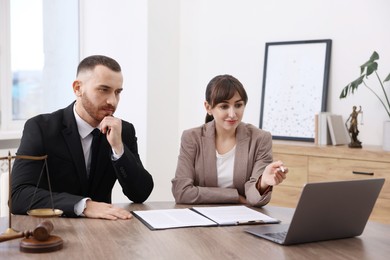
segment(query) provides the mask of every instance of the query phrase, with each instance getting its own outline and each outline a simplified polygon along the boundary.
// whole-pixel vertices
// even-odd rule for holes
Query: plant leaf
[[[379,54],[375,51],[374,51],[370,58],[370,61],[374,61],[379,59]]]
[[[353,94],[356,89],[357,91],[358,86],[363,82],[363,79],[365,75],[363,75],[361,76],[355,80],[351,82],[346,86],[343,89],[339,97],[341,100],[341,98],[345,98],[351,93]]]
[[[340,99],[345,98],[347,97],[348,93],[349,85],[348,85],[343,88],[341,93],[339,97]]]
[[[388,76],[387,76],[383,82],[389,81],[390,79],[390,72]]]
[[[378,66],[377,62],[373,62],[367,66],[366,71],[366,76],[368,76],[372,74],[373,72],[377,70]]]
[[[360,74],[362,75],[363,74],[365,70],[369,70],[369,68],[367,68],[373,64],[373,63],[377,63],[374,61],[379,59],[379,55],[375,50],[372,55],[371,55],[369,60],[364,63],[364,64],[360,66],[360,72],[361,70]],[[372,72],[376,70],[378,65],[377,64],[375,70],[371,71],[369,72],[371,73],[367,73],[366,71],[367,76],[371,74],[372,74]]]
[[[363,82],[364,75],[361,76],[352,82],[350,84],[350,89],[353,94],[356,89],[357,91],[358,86]]]

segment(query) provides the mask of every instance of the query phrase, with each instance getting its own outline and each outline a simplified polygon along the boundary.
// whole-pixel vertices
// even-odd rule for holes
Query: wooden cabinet
[[[273,154],[274,160],[282,160],[289,169],[288,178],[281,184],[274,187],[272,198],[270,204],[279,206],[296,207],[303,186],[308,182],[315,182],[345,180],[368,178],[385,178],[386,180],[369,220],[378,221],[384,223],[390,223],[390,152],[385,152],[378,146],[365,146],[361,149],[350,148],[347,146],[321,146],[309,143],[286,141],[279,141],[275,140],[273,143]]]

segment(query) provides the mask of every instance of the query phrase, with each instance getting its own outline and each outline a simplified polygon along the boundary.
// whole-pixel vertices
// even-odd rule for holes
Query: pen
[[[248,224],[256,224],[263,223],[267,223],[266,221],[260,220],[255,220],[251,221],[239,221],[238,220],[237,225]]]

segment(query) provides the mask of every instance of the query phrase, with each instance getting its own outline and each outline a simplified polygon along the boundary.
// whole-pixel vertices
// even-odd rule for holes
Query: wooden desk
[[[75,219],[65,218],[51,218],[54,225],[53,235],[61,236],[64,241],[63,249],[56,252],[37,254],[19,252],[20,239],[0,243],[0,259],[146,259],[303,259],[314,259],[323,257],[331,259],[387,259],[390,254],[390,225],[369,222],[362,236],[354,238],[287,246],[282,246],[253,236],[243,231],[247,226],[203,227],[174,229],[154,231],[150,230],[136,218],[125,221],[120,220],[115,221],[80,218]],[[150,202],[145,204],[122,204],[120,205],[131,210],[164,209],[186,207],[169,202]],[[13,228],[19,230],[32,229],[44,219],[19,215],[12,217]],[[266,206],[259,211],[288,223],[293,213],[293,209],[270,206]],[[0,226],[2,232],[8,227],[7,218],[1,218]]]
[[[354,149],[350,148],[346,145],[342,146],[323,146],[310,143],[287,141],[273,140],[273,156],[274,160],[282,160],[289,169],[287,179],[280,185],[274,187],[270,205],[295,208],[299,199],[304,184],[311,182],[334,181],[376,178],[385,178],[386,180],[377,200],[375,206],[369,220],[376,221],[390,225],[390,152],[383,151],[382,147],[364,145],[362,149]],[[373,175],[357,174],[352,172],[361,172],[370,173]]]

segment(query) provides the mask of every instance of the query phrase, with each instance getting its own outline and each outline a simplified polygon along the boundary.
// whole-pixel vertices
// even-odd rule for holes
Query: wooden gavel
[[[0,242],[11,240],[13,239],[25,237],[28,238],[31,236],[35,239],[39,241],[45,241],[49,239],[51,231],[52,231],[54,227],[52,222],[48,220],[46,220],[42,222],[32,231],[33,230],[28,230],[11,235],[0,236]]]

